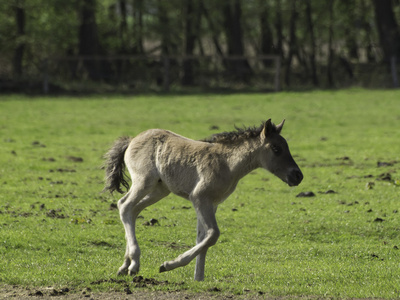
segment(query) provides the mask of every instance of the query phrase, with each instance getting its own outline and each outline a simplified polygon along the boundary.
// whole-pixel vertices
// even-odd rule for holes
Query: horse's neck
[[[260,167],[261,167],[259,160],[259,153],[260,145],[258,145],[257,140],[253,142],[244,142],[243,144],[235,145],[231,145],[227,146],[227,150],[228,156],[227,160],[233,175],[239,179],[243,177],[252,171]]]

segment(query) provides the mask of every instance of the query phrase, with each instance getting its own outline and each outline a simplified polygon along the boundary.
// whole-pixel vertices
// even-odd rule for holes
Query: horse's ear
[[[271,121],[271,119],[269,119],[264,123],[264,127],[261,133],[261,137],[263,140],[267,138],[268,136],[272,134],[274,130],[274,126]]]
[[[283,120],[280,124],[276,125],[276,130],[278,134],[280,133],[282,129],[285,122],[285,119],[283,119]]]

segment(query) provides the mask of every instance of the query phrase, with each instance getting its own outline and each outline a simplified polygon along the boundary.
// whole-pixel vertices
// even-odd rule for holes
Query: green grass
[[[137,226],[137,234],[142,251],[141,276],[162,281],[168,280],[169,284],[149,287],[153,289],[201,292],[216,288],[227,294],[258,293],[275,296],[357,297],[400,298],[400,212],[399,192],[400,90],[377,91],[353,89],[342,91],[322,91],[295,93],[178,96],[126,96],[54,97],[0,96],[0,257],[0,283],[36,287],[45,286],[78,288],[90,286],[94,290],[123,290],[123,285],[112,281],[123,258],[125,245],[124,232],[117,210],[109,207],[119,199],[100,192],[103,186],[102,156],[117,137],[124,135],[135,135],[148,128],[165,128],[194,139],[199,139],[220,131],[231,131],[234,125],[257,125],[269,117],[276,123],[287,119],[282,135],[287,138],[292,153],[305,175],[304,181],[299,187],[291,188],[264,170],[256,170],[242,180],[230,198],[220,205],[217,215],[221,233],[218,243],[208,251],[206,267],[206,281],[199,283],[193,281],[194,262],[183,268],[159,274],[158,267],[163,261],[172,259],[193,245],[195,240],[195,214],[189,202],[172,195],[145,210]],[[312,191],[317,195],[311,198],[295,198],[298,193]],[[158,219],[160,224],[155,226],[141,225],[152,218]],[[390,174],[392,180],[377,180],[384,173]],[[391,162],[389,166],[378,167],[377,162]],[[220,130],[212,130],[211,126],[218,126]],[[324,194],[332,189],[335,194]]]

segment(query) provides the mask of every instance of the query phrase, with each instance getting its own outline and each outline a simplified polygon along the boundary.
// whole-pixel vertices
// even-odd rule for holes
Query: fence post
[[[48,94],[49,92],[48,72],[48,71],[48,58],[47,58],[42,61],[43,74],[43,90],[44,94]]]
[[[276,92],[280,91],[280,82],[281,64],[281,60],[280,56],[277,56],[275,59],[275,72],[274,87],[274,91]]]
[[[392,56],[390,61],[391,69],[391,73],[393,82],[393,86],[396,88],[400,87],[399,86],[399,84],[397,74],[396,56]]]
[[[168,57],[167,56],[163,56],[163,89],[166,93],[167,92],[169,91],[170,75],[170,61]]]

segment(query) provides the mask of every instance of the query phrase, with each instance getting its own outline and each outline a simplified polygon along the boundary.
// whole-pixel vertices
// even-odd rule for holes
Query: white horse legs
[[[196,258],[196,262],[194,275],[194,279],[197,281],[204,281],[205,261],[208,248],[205,248],[204,250],[200,252]],[[205,235],[205,231],[201,223],[198,220],[197,229],[197,244],[198,244],[204,239]]]
[[[127,245],[126,248],[125,257],[123,265],[119,268],[118,275],[134,275],[138,273],[140,266],[140,250],[135,233],[135,227],[136,219],[139,214],[144,208],[157,202],[166,196],[170,193],[167,189],[160,184],[157,184],[154,190],[147,195],[146,196],[147,189],[141,189],[140,190],[132,188],[124,197],[119,200],[118,204],[121,220],[124,226]]]
[[[198,222],[197,229],[198,227],[197,245],[179,256],[175,260],[164,262],[160,267],[160,272],[169,271],[186,265],[196,257],[197,257],[195,275],[195,280],[200,281],[204,280],[204,275],[205,259],[208,248],[216,243],[219,237],[219,231],[215,217],[215,210],[212,205],[207,205],[204,202],[202,207],[195,207],[196,209]]]
[[[196,258],[196,263],[194,275],[194,279],[197,281],[203,281],[204,279],[205,265],[206,256],[208,249],[209,248],[205,248],[204,250],[200,252]],[[205,237],[205,233],[206,235],[205,229],[202,223],[198,219],[197,226],[197,244],[199,244]],[[216,212],[216,207],[214,210],[214,216]]]
[[[119,268],[118,275],[134,275],[139,272],[140,264],[140,250],[135,233],[135,227],[136,219],[139,214],[144,208],[157,202],[169,194],[171,192],[159,182],[150,188],[138,188],[133,186],[127,194],[119,200],[118,204],[121,220],[124,226],[127,245],[123,265]],[[204,280],[205,261],[208,248],[216,243],[219,237],[219,231],[215,216],[216,207],[215,209],[211,203],[202,202],[201,205],[194,205],[197,213],[197,243],[194,247],[182,254],[173,260],[164,262],[160,267],[160,272],[172,270],[186,265],[196,257],[196,265],[194,279],[198,281]]]

